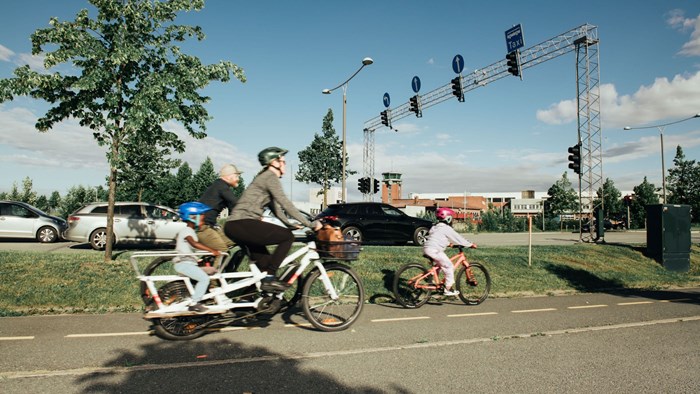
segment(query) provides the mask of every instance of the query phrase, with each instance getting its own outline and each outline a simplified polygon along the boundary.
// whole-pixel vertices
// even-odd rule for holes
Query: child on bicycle
[[[445,249],[452,244],[467,247],[476,248],[477,245],[458,234],[452,227],[452,223],[455,212],[449,208],[438,208],[436,212],[438,223],[431,227],[427,239],[423,246],[423,254],[427,256],[443,270],[445,276],[444,293],[445,296],[457,296],[459,291],[452,289],[454,282],[454,268],[449,258],[445,253]]]
[[[175,271],[191,278],[197,282],[195,286],[194,290],[188,310],[197,313],[206,313],[209,309],[200,302],[207,291],[210,281],[209,275],[203,269],[198,266],[194,248],[210,252],[215,256],[219,256],[221,252],[199,242],[195,230],[204,224],[204,213],[212,209],[208,206],[199,202],[189,202],[181,205],[178,211],[180,218],[188,225],[176,234],[176,251],[179,255],[173,259]]]

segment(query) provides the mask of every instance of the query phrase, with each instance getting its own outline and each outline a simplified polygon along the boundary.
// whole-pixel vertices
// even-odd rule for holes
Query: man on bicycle
[[[219,178],[212,183],[205,191],[198,201],[212,208],[204,214],[204,223],[197,231],[197,235],[201,243],[219,251],[223,253],[235,244],[228,238],[218,224],[217,219],[223,209],[227,207],[230,215],[238,199],[233,193],[231,188],[238,186],[240,172],[234,164],[226,164],[221,168]],[[219,267],[223,256],[218,256],[215,262],[215,267]]]
[[[459,291],[452,289],[454,282],[454,268],[449,258],[445,253],[445,249],[451,244],[467,247],[476,248],[477,245],[458,234],[452,227],[453,218],[455,214],[453,210],[449,208],[438,208],[436,212],[438,223],[431,227],[427,239],[423,246],[423,254],[429,257],[432,261],[440,266],[445,275],[444,296],[455,296],[459,295]]]

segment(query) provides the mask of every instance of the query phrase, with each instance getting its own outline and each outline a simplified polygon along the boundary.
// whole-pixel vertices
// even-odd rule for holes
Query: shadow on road
[[[185,342],[173,342],[161,341],[144,345],[136,350],[124,349],[103,365],[107,370],[77,377],[75,383],[80,392],[89,393],[162,392],[217,392],[240,393],[306,392],[380,393],[385,391],[365,385],[347,386],[327,373],[314,370],[304,363],[304,358],[294,358],[270,351],[264,347],[251,346],[227,340],[207,341],[196,340]],[[397,393],[409,393],[408,388],[395,386],[389,391]]]

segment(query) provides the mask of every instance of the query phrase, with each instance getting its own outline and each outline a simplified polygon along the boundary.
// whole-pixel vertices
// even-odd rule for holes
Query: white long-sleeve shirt
[[[450,244],[459,245],[466,247],[470,247],[473,243],[459,234],[450,226],[442,222],[441,222],[431,227],[426,241],[423,246],[423,250],[430,249],[444,251]]]

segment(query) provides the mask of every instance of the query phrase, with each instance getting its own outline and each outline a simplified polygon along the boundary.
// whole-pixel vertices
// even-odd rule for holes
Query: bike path
[[[403,309],[394,304],[365,305],[359,320],[346,331],[331,333],[317,332],[306,321],[300,309],[274,316],[271,320],[235,325],[224,330],[213,332],[197,340],[181,342],[165,341],[148,334],[149,323],[136,314],[77,315],[16,317],[0,319],[0,346],[5,357],[0,358],[0,381],[35,371],[90,371],[94,369],[140,365],[162,365],[170,363],[244,360],[271,354],[281,357],[294,357],[327,352],[363,352],[369,349],[401,348],[441,342],[494,340],[522,336],[537,336],[543,333],[573,331],[588,327],[669,324],[700,320],[700,288],[619,295],[599,293],[566,296],[507,299],[490,299],[478,306],[465,306],[458,301],[432,302],[416,310]]]

